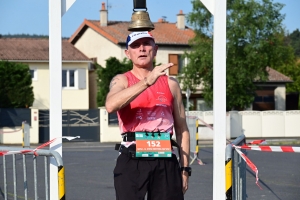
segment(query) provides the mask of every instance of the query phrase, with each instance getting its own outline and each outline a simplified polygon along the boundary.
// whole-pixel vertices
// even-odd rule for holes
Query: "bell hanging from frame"
[[[154,26],[150,19],[148,12],[144,11],[137,11],[132,13],[131,21],[128,27],[128,31],[134,32],[135,31],[150,31],[154,29]]]

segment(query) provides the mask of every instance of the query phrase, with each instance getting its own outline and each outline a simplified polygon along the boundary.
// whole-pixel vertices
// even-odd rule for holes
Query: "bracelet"
[[[189,172],[188,173],[188,175],[191,176],[192,171],[191,167],[181,167],[181,171]]]
[[[148,83],[147,78],[146,76],[143,80],[144,80],[144,85],[148,87],[150,86],[152,86]]]

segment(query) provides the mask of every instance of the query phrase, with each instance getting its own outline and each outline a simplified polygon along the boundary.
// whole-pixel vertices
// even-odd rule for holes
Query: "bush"
[[[114,57],[110,57],[110,58],[106,60],[106,68],[101,67],[103,66],[99,66],[97,67],[98,81],[98,86],[99,90],[97,96],[97,102],[98,106],[105,106],[105,103],[106,97],[109,91],[109,86],[112,79],[112,78],[118,74],[121,74],[126,72],[132,69],[132,62],[129,60],[125,59],[121,62],[116,58]]]
[[[34,98],[33,87],[31,86],[32,82],[29,66],[24,64],[5,61],[0,61],[0,108],[27,108],[33,105]]]

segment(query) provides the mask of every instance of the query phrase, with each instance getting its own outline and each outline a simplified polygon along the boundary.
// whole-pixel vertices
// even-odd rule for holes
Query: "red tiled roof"
[[[112,42],[116,44],[120,44],[121,43],[125,44],[127,36],[130,32],[127,30],[130,22],[109,22],[107,26],[100,26],[100,20],[89,20],[85,19],[84,21],[72,36],[70,37],[69,42],[74,43],[80,38],[82,34],[88,27],[92,29],[100,34],[105,37]],[[157,44],[180,45],[188,45],[189,40],[193,38],[195,34],[193,30],[187,27],[183,30],[177,28],[175,23],[161,22],[154,23],[155,29],[151,31],[154,37]]]
[[[108,26],[100,26],[100,20],[89,20],[85,19],[83,22],[75,32],[69,39],[68,41],[73,44],[80,38],[87,28],[91,28],[92,29],[115,44],[125,44],[127,36],[130,32],[127,30],[130,22],[114,21],[116,22],[108,22]],[[154,37],[157,44],[164,45],[189,45],[189,40],[193,38],[195,34],[193,30],[187,27],[183,30],[177,28],[175,23],[170,23],[162,21],[164,20],[159,20],[160,22],[153,23],[155,27],[151,32]],[[292,82],[292,80],[288,77],[271,68],[267,68],[269,75],[269,82]]]
[[[266,68],[266,69],[269,75],[268,78],[268,82],[293,82],[290,78],[279,72],[269,67]]]
[[[49,39],[39,38],[0,38],[0,60],[28,60],[49,61]],[[91,60],[66,40],[62,40],[62,60],[75,61],[89,61]]]

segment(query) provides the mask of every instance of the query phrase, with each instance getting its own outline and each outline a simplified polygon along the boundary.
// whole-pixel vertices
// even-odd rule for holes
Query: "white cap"
[[[128,50],[128,46],[132,44],[135,41],[142,38],[152,38],[154,41],[154,38],[150,32],[148,31],[145,31],[141,32],[132,32],[132,33],[128,35],[126,42],[126,47]]]

